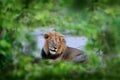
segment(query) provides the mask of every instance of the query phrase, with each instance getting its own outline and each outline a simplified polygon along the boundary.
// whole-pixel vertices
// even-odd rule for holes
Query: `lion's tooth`
[[[55,54],[56,52],[50,50],[51,55],[52,54]]]

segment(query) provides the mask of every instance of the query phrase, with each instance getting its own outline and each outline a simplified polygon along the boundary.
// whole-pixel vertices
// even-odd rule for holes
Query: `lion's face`
[[[45,53],[49,53],[53,55],[62,53],[64,51],[66,43],[63,35],[54,31],[44,34],[45,41],[44,50],[47,52]]]

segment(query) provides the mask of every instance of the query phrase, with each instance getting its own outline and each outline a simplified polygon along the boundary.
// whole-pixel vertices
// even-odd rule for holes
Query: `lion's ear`
[[[50,34],[45,33],[47,34],[44,34],[44,38],[47,39],[48,39],[49,35]]]
[[[60,35],[60,37],[64,39],[64,35]]]
[[[60,39],[61,37],[61,41],[66,42],[66,41],[63,34],[62,36],[61,34]]]

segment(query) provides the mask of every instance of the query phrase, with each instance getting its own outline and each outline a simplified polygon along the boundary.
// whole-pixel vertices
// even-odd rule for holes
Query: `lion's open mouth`
[[[49,50],[51,54],[55,54],[56,52],[56,50],[55,49],[51,49]]]
[[[52,50],[50,50],[51,55],[52,54],[55,54],[56,52]]]

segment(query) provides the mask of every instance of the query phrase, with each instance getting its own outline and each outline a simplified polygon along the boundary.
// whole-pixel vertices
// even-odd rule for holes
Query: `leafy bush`
[[[120,19],[119,0],[88,0],[90,1],[84,0],[56,0],[58,1],[50,0],[0,0],[0,10],[1,8],[0,25],[0,76],[1,80],[6,79],[15,79],[19,80],[24,79],[28,80],[39,79],[71,79],[92,79],[96,80],[101,79],[101,78],[105,80],[110,78],[111,79],[119,79],[119,75],[120,71],[118,67],[120,62],[119,57],[119,52],[120,44],[119,45],[120,37],[119,39],[120,34],[119,29],[120,31],[120,25],[119,23]],[[29,48],[27,52],[25,52],[26,54],[33,53],[35,49],[35,40],[33,35],[32,37],[30,32],[31,32],[36,28],[40,27],[38,28],[45,27],[52,27],[56,28],[60,33],[69,31],[72,35],[83,36],[83,35],[87,37],[89,41],[89,42],[85,50],[86,53],[88,57],[88,63],[84,64],[76,64],[72,62],[59,62],[55,63],[48,60],[49,61],[43,60],[39,60],[39,63],[37,64],[32,63],[34,59],[34,57],[30,55],[31,56],[26,56],[20,53],[23,53],[23,42],[28,43]],[[104,53],[105,53],[105,57],[104,57],[100,55]],[[111,58],[115,55],[119,58]],[[110,59],[106,59],[107,56]],[[111,55],[110,53],[112,53],[112,56]],[[115,4],[110,4],[113,3]]]

